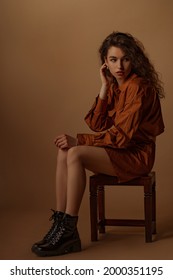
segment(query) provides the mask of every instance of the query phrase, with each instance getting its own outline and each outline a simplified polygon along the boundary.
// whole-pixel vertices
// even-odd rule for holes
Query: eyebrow
[[[109,56],[109,58],[118,58],[115,56]],[[125,55],[121,58],[127,57],[129,56]]]

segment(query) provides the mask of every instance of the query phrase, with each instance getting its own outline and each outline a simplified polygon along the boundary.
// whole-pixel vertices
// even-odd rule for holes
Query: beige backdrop
[[[55,184],[55,171],[57,150],[53,142],[55,136],[64,132],[75,136],[77,132],[90,132],[83,119],[99,91],[100,84],[99,75],[100,62],[98,55],[98,49],[103,39],[114,30],[131,33],[142,41],[155,66],[161,74],[165,85],[166,99],[162,101],[163,114],[166,128],[165,133],[158,138],[156,163],[154,168],[157,173],[157,193],[158,211],[161,223],[171,220],[173,190],[172,185],[172,170],[173,154],[171,146],[173,139],[172,120],[173,116],[172,111],[173,96],[172,91],[172,70],[173,60],[172,50],[173,38],[172,34],[173,18],[173,0],[133,0],[129,1],[101,0],[0,0],[1,45],[1,74],[0,117],[1,179],[1,209],[21,210],[26,209],[48,209],[55,206],[54,188]],[[88,188],[81,209],[81,214],[84,218],[88,213]],[[112,200],[111,195],[107,198],[112,201],[121,193],[117,190],[116,194]],[[128,204],[124,203],[123,212],[130,208]],[[133,193],[127,190],[127,198]],[[139,201],[137,195],[133,195],[133,199]],[[133,203],[130,211],[136,211]],[[109,211],[113,211],[112,206]]]

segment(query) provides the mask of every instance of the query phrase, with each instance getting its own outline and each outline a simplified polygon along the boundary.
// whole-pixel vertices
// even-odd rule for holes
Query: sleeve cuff
[[[77,134],[77,145],[85,145],[89,146],[93,144],[93,137],[95,137],[91,134]]]

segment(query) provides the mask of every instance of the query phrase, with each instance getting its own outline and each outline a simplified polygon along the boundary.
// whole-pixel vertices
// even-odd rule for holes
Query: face
[[[113,46],[109,48],[105,62],[108,67],[110,72],[116,79],[119,85],[121,85],[125,81],[127,77],[130,73],[132,68],[131,62],[128,56],[124,53],[122,49],[121,49],[117,47]]]

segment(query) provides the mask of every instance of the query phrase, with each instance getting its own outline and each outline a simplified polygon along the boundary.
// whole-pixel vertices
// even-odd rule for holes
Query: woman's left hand
[[[63,149],[71,149],[69,148],[73,147],[77,145],[77,139],[71,136],[66,134],[62,134],[62,135],[57,136],[55,140],[54,141],[55,144],[58,148]]]

